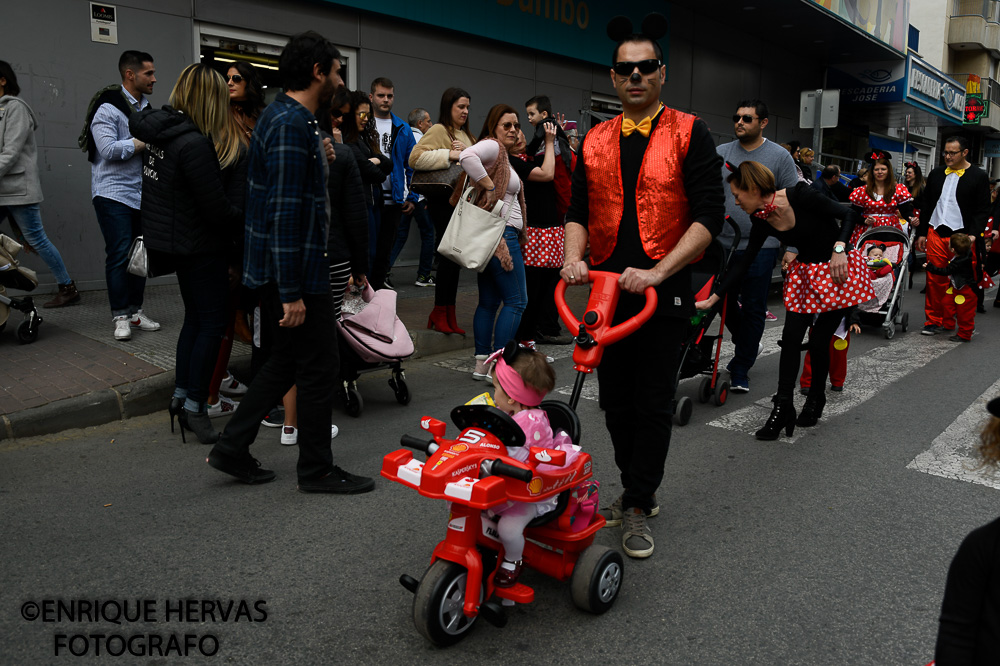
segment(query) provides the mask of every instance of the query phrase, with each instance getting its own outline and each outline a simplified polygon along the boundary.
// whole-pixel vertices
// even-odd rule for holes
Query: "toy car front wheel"
[[[730,383],[727,381],[720,381],[716,386],[713,396],[713,403],[717,406],[721,406],[725,404],[730,390]]]
[[[413,617],[417,630],[426,638],[437,646],[448,646],[456,643],[468,633],[474,625],[476,617],[468,618],[463,611],[467,581],[467,570],[458,564],[443,560],[437,560],[428,570],[419,585],[415,594],[413,608]]]
[[[622,586],[623,574],[623,560],[620,552],[601,545],[591,545],[581,555],[573,571],[571,579],[571,592],[574,605],[583,610],[598,614],[605,613],[614,603]]]

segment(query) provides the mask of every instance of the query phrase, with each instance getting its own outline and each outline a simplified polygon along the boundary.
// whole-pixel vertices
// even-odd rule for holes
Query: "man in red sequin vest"
[[[588,269],[622,273],[619,282],[623,290],[614,319],[615,324],[637,314],[644,304],[643,290],[654,285],[660,298],[653,318],[625,342],[607,347],[598,371],[601,406],[605,413],[624,493],[602,512],[610,527],[622,526],[622,546],[627,555],[638,558],[651,556],[655,542],[646,519],[660,513],[655,493],[662,480],[671,433],[674,395],[680,348],[695,309],[689,264],[701,256],[724,223],[724,196],[721,177],[722,159],[717,154],[706,124],[694,116],[667,108],[658,101],[666,73],[659,45],[647,35],[633,34],[617,43],[610,77],[623,106],[623,114],[594,127],[583,139],[572,181],[572,196],[566,224],[565,263],[560,275],[570,286],[588,284]],[[589,241],[590,263],[583,259]]]

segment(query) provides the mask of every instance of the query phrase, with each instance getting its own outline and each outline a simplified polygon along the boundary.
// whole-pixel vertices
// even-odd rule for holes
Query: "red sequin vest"
[[[682,165],[689,147],[695,116],[664,107],[662,115],[651,134],[643,159],[636,188],[636,202],[640,237],[646,254],[654,260],[660,260],[674,247],[691,224],[689,203],[684,188]],[[623,118],[620,114],[614,119],[601,123],[588,132],[584,144],[589,212],[588,229],[593,263],[600,264],[613,254],[624,209],[619,140]]]

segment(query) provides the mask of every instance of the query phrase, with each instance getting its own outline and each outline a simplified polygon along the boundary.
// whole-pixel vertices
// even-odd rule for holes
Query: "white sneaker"
[[[246,394],[248,390],[248,387],[235,378],[231,373],[227,372],[226,376],[222,381],[220,387],[220,392],[230,396],[241,396]]]
[[[492,378],[489,373],[489,369],[485,362],[489,355],[478,355],[475,357],[476,361],[475,369],[471,377],[475,380],[492,382]]]
[[[291,446],[297,444],[297,428],[290,426],[283,426],[282,430],[281,441],[281,445]],[[331,425],[331,439],[336,438],[339,433],[339,428],[335,425]]]
[[[114,317],[115,330],[114,331],[114,338],[117,340],[126,341],[131,339],[132,335],[130,321],[127,315]]]
[[[155,331],[160,329],[160,324],[150,319],[144,314],[142,309],[139,309],[132,317],[131,322],[131,326],[146,331]]]
[[[210,418],[215,418],[229,415],[235,412],[238,407],[238,403],[223,395],[219,395],[219,402],[213,405],[208,403],[207,408],[207,413]]]

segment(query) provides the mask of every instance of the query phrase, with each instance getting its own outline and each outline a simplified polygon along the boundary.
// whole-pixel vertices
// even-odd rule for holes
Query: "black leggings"
[[[786,311],[785,322],[782,333],[777,394],[779,398],[792,398],[801,363],[801,348],[806,332],[812,327],[808,348],[810,353],[813,377],[809,391],[810,398],[824,396],[830,363],[830,341],[844,318],[850,314],[852,307],[838,310],[822,313],[818,315]]]
[[[456,302],[461,267],[456,263],[438,253],[438,265],[435,289],[435,306],[454,306]],[[454,208],[448,203],[449,195],[428,195],[426,199],[428,204],[428,211],[435,227],[436,233],[436,248],[450,220]]]

